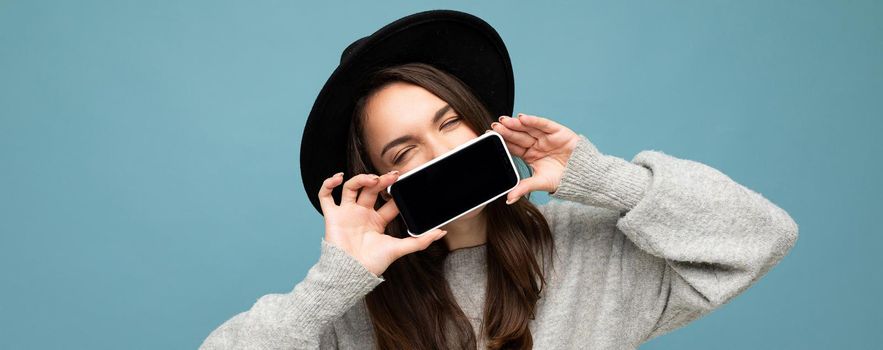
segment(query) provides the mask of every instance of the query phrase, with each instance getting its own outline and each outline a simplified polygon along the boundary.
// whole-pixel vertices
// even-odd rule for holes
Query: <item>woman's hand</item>
[[[325,180],[319,192],[320,205],[325,219],[325,240],[350,254],[376,276],[380,276],[390,264],[400,257],[413,252],[425,249],[434,241],[443,237],[446,232],[440,229],[433,230],[417,237],[398,238],[384,234],[385,228],[400,212],[392,199],[376,211],[374,208],[378,193],[394,182],[399,175],[397,170],[381,176],[370,174],[360,174],[353,177],[344,184],[341,203],[337,206],[331,194],[332,189],[340,184],[343,178],[342,172]]]
[[[573,131],[551,120],[533,115],[519,114],[517,119],[506,116],[500,116],[499,121],[491,124],[492,129],[502,135],[508,148],[512,154],[521,158],[529,165],[533,172],[532,176],[523,180],[511,191],[507,195],[507,204],[513,203],[529,192],[541,190],[552,193],[556,191],[563,175],[565,167],[579,140],[579,135]]]

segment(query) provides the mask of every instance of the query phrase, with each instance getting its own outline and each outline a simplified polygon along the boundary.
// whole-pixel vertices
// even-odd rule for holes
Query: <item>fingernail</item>
[[[491,125],[492,128],[494,128],[500,125],[501,125],[501,124],[497,122],[493,122]]]
[[[339,172],[334,175],[332,176],[335,177],[342,176],[343,174],[343,172]]]
[[[517,116],[520,117],[526,114],[521,113],[518,113]]]
[[[507,205],[509,205],[513,202],[512,201],[511,199],[507,199],[506,202]]]
[[[399,171],[395,170],[394,170],[389,173],[393,175],[398,175],[399,173]]]
[[[507,116],[501,116],[497,119],[500,121],[501,121]]]

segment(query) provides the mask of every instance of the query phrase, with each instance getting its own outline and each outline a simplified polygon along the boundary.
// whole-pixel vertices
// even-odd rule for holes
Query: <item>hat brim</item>
[[[324,85],[315,101],[305,126],[301,144],[300,155],[301,174],[305,189],[314,207],[322,214],[318,193],[324,180],[338,172],[344,171],[346,179],[356,174],[346,174],[346,139],[358,90],[368,74],[378,68],[413,62],[427,63],[456,76],[466,84],[484,104],[493,115],[511,115],[514,101],[514,77],[508,52],[498,33],[485,21],[467,13],[450,10],[432,10],[409,15],[386,25],[374,33],[351,44],[344,52],[340,63]],[[331,193],[336,202],[340,203],[343,186],[338,186]]]

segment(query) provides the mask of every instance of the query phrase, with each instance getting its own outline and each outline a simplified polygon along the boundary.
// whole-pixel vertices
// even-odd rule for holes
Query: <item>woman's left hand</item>
[[[532,176],[521,180],[517,186],[507,194],[507,204],[511,204],[529,192],[541,190],[552,193],[556,191],[564,172],[565,167],[579,140],[579,135],[573,131],[551,120],[537,116],[519,113],[517,118],[503,116],[499,117],[500,122],[495,122],[491,124],[492,129],[502,135],[510,152],[513,156],[517,156],[523,159],[533,171]]]

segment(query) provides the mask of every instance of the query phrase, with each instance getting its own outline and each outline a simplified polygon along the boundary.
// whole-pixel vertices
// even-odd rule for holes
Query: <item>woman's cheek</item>
[[[471,128],[465,125],[461,125],[463,126],[458,126],[457,135],[462,137],[462,141],[465,142],[479,136],[479,135],[474,132]]]

